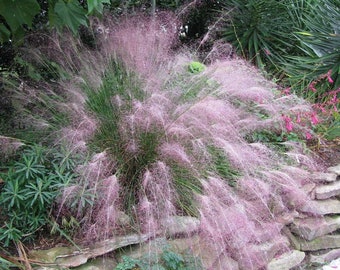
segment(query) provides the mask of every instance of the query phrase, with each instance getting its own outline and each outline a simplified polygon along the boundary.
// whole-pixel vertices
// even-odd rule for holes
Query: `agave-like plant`
[[[339,88],[340,84],[340,34],[340,9],[338,4],[333,0],[321,1],[316,5],[312,12],[308,13],[303,20],[306,31],[297,31],[293,36],[299,41],[302,55],[288,56],[284,68],[288,74],[290,83],[294,86],[297,91],[305,90],[308,85],[313,81],[328,73],[330,79],[322,81],[326,84],[318,89],[325,91]]]
[[[259,1],[253,0],[225,0],[224,3],[226,9],[231,11],[226,21],[226,25],[223,31],[224,38],[234,46],[237,52],[254,63],[261,68],[268,67],[272,70],[276,71],[280,70],[278,63],[283,59],[284,55],[288,55],[295,54],[297,43],[293,41],[296,40],[293,36],[293,29],[300,27],[304,22],[301,20],[303,12],[310,7],[307,3],[313,1],[284,0],[286,1],[264,0]]]

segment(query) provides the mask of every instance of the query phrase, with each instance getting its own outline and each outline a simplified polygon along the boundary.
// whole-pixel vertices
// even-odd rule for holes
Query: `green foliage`
[[[110,0],[88,0],[87,2],[88,10],[88,14],[98,13],[101,14],[103,13],[103,9],[104,5],[102,4],[110,4]]]
[[[221,149],[211,146],[210,148],[209,146],[209,151],[212,158],[213,165],[214,165],[212,169],[220,175],[223,179],[227,180],[229,186],[235,187],[237,184],[237,179],[240,175],[239,172],[232,168],[232,167],[230,163],[222,149]]]
[[[201,72],[205,70],[205,65],[199,62],[194,61],[190,63],[188,67],[189,72],[196,74]]]
[[[8,29],[4,23],[0,23],[0,43],[10,40],[10,33],[12,33],[14,39],[23,38],[24,30],[23,26],[26,25],[29,27],[32,27],[32,23],[34,16],[38,14],[40,10],[39,5],[36,0],[24,0],[26,1],[18,0],[0,0],[0,14],[5,20],[10,29]]]
[[[115,270],[127,270],[136,269],[140,269],[138,265],[139,265],[140,261],[135,259],[133,259],[127,256],[123,256],[122,259],[123,261],[116,266]]]
[[[334,112],[332,121],[329,121],[325,123],[321,124],[320,124],[316,127],[316,131],[323,137],[327,139],[328,140],[333,140],[337,138],[340,138],[340,115],[339,113],[335,113]]]
[[[88,85],[84,85],[84,89],[87,95],[87,105],[90,110],[94,112],[100,123],[100,125],[91,143],[91,147],[95,150],[101,151],[106,150],[112,154],[118,164],[119,172],[126,181],[123,185],[126,187],[126,207],[135,201],[136,190],[139,186],[138,178],[143,171],[155,160],[156,150],[159,134],[157,130],[152,128],[146,131],[140,131],[133,135],[136,141],[140,147],[137,152],[133,154],[126,150],[126,139],[127,134],[122,133],[120,126],[124,118],[132,109],[132,101],[141,101],[145,98],[145,94],[142,89],[140,83],[137,79],[135,74],[127,70],[122,63],[117,60],[112,60],[102,79],[102,84],[99,89],[95,89]],[[119,98],[119,104],[114,104],[113,98]]]
[[[193,257],[192,255],[188,254],[184,256],[173,251],[166,247],[160,255],[156,256],[152,254],[148,255],[139,259],[134,259],[127,256],[122,256],[122,262],[118,264],[114,270],[130,270],[134,269],[147,270],[199,270],[203,269],[198,259]],[[150,258],[150,255],[154,258]]]
[[[287,62],[283,62],[284,69],[287,73],[288,77],[287,81],[292,85],[295,91],[313,98],[311,91],[304,92],[308,87],[311,82],[317,80],[318,82],[317,89],[319,98],[325,92],[331,89],[336,89],[340,87],[340,50],[339,46],[340,42],[340,9],[336,1],[326,0],[313,5],[313,11],[304,15],[303,20],[305,27],[295,32],[294,37],[299,43],[302,52],[298,55],[287,55]],[[328,73],[334,82],[331,83],[327,80],[318,80],[320,77]]]
[[[183,258],[180,254],[175,253],[172,251],[168,250],[164,250],[162,255],[162,259],[164,262],[165,267],[166,265],[166,269],[173,270],[185,269],[184,264],[185,262]]]
[[[56,28],[60,31],[65,25],[75,34],[76,34],[80,25],[87,26],[87,21],[86,12],[84,8],[79,4],[78,0],[71,0],[66,2],[63,0],[58,0],[58,2],[54,4],[53,12],[50,11],[49,20],[51,26]]]
[[[254,62],[258,67],[263,68],[268,65],[275,69],[278,62],[282,59],[284,54],[291,53],[295,48],[295,43],[291,33],[295,26],[296,21],[290,17],[294,14],[288,12],[287,9],[292,7],[297,13],[300,7],[295,4],[299,1],[291,0],[280,1],[272,0],[227,0],[223,2],[227,10],[230,10],[229,17],[226,21],[226,26],[223,34],[225,39],[233,45],[242,56]]]
[[[47,10],[41,8],[37,0],[0,0],[0,15],[5,19],[0,24],[0,44],[11,40],[17,42],[21,42],[27,29],[31,29],[34,25],[35,19],[38,16],[45,17],[44,13],[48,13],[48,22],[47,26],[51,28],[55,28],[60,31],[65,27],[67,27],[76,35],[80,25],[87,26],[88,16],[94,14],[101,15],[103,11],[103,4],[109,4],[110,0],[86,0],[87,10],[80,4],[84,1],[74,0],[48,0]],[[38,24],[42,22],[39,20]]]
[[[75,164],[70,157],[62,154],[62,152],[56,152],[57,155],[47,152],[43,147],[36,145],[32,145],[24,150],[19,160],[8,166],[7,173],[3,173],[1,176],[4,180],[5,184],[0,195],[0,205],[7,219],[4,226],[0,228],[0,241],[7,247],[11,241],[16,241],[21,240],[25,237],[32,235],[49,221],[49,213],[56,197],[59,193],[61,188],[70,183],[74,177],[73,171]]]
[[[15,268],[15,269],[19,268],[20,269],[24,269],[18,265],[15,264],[1,257],[0,256],[0,261],[1,269],[4,270],[9,270]]]

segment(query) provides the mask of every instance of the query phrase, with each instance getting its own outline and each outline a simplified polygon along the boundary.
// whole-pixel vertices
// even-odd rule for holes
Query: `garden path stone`
[[[336,196],[340,195],[340,181],[338,181],[333,183],[325,185],[320,185],[315,188],[315,197],[320,200],[327,199]]]
[[[273,259],[267,266],[267,270],[289,270],[294,267],[298,266],[304,259],[305,257],[305,253],[297,250],[292,250],[292,251],[285,253],[278,257]]]
[[[294,221],[291,225],[290,228],[292,232],[302,237],[307,240],[312,240],[316,238],[330,233],[339,229],[340,229],[340,216],[335,216],[337,217],[326,217],[322,218],[322,217],[318,218],[316,217],[314,218],[296,219]]]

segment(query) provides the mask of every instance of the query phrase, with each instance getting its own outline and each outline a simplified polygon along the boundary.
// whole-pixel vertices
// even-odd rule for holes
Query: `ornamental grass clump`
[[[238,261],[241,269],[261,269],[276,255],[288,249],[289,244],[281,233],[283,216],[294,215],[295,211],[303,211],[310,202],[302,187],[309,182],[309,170],[318,168],[313,159],[302,152],[300,143],[283,140],[279,142],[285,146],[280,151],[260,141],[249,142],[248,138],[251,134],[266,130],[278,136],[286,131],[286,124],[282,116],[291,111],[312,111],[309,104],[293,95],[281,97],[274,84],[267,81],[258,74],[256,70],[239,60],[220,61],[206,67],[204,72],[192,75],[188,70],[189,57],[171,52],[170,45],[174,37],[171,21],[166,22],[139,17],[139,27],[127,20],[121,24],[109,24],[107,29],[115,29],[102,40],[100,51],[79,50],[71,55],[78,57],[74,66],[67,57],[64,67],[75,77],[59,84],[69,99],[71,124],[59,132],[72,150],[90,156],[89,161],[76,167],[77,178],[63,190],[63,194],[59,199],[59,216],[68,215],[75,216],[80,225],[78,234],[89,240],[97,240],[132,231],[144,232],[154,236],[164,233],[162,226],[169,217],[177,215],[197,217],[200,221],[199,236],[213,249]],[[273,246],[273,255],[258,247],[263,244]],[[296,132],[301,136],[308,127],[296,124]]]

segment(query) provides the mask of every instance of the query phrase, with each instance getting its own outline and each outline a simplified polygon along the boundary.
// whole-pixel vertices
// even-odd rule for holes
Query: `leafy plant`
[[[339,7],[335,0],[328,0],[310,4],[313,8],[313,12],[306,13],[302,19],[304,23],[305,27],[297,30],[294,34],[294,38],[299,42],[299,46],[301,53],[298,55],[286,55],[287,61],[282,63],[288,76],[287,80],[296,92],[304,95],[313,101],[320,102],[317,98],[327,91],[339,88],[340,84],[340,51],[339,47],[340,39],[340,24]],[[313,93],[309,87],[313,81],[318,81],[317,90],[317,94]],[[327,80],[319,80],[319,78],[328,74]]]
[[[205,70],[205,65],[199,62],[194,61],[190,63],[188,67],[189,72],[196,74],[201,72]]]
[[[171,250],[166,246],[162,252],[159,257],[158,255],[156,260],[150,260],[150,254],[146,256],[139,259],[134,259],[127,256],[122,256],[122,262],[118,264],[114,270],[127,270],[138,269],[145,270],[149,269],[162,270],[197,270],[202,269],[200,264],[195,257],[193,263],[192,259],[193,259],[192,255],[184,256],[175,252]]]
[[[117,265],[115,269],[116,270],[125,270],[140,269],[138,265],[139,265],[140,261],[135,259],[133,259],[127,256],[123,256],[122,258],[122,262]]]
[[[48,222],[49,218],[49,213],[56,197],[59,194],[60,188],[68,184],[74,176],[71,171],[75,168],[69,164],[73,162],[65,162],[65,159],[55,158],[52,162],[49,154],[45,149],[37,145],[33,145],[25,149],[20,159],[8,167],[8,173],[1,175],[5,183],[0,196],[0,204],[7,217],[7,220],[4,226],[0,228],[1,235],[0,240],[5,246],[9,245],[11,241],[17,241],[27,236],[32,235]]]
[[[287,10],[295,10],[296,14],[304,8],[296,4],[300,1],[290,0],[281,1],[271,0],[263,0],[259,1],[255,0],[232,0],[223,2],[227,10],[230,10],[229,17],[226,21],[226,25],[223,31],[224,38],[234,46],[239,54],[255,63],[258,67],[263,68],[268,65],[273,70],[277,69],[277,65],[284,55],[292,53],[294,50],[295,43],[292,37],[291,30],[295,28],[298,23],[292,16],[296,15]]]
[[[23,1],[19,0],[0,0],[0,14],[5,20],[0,22],[0,43],[14,40],[15,41],[20,41],[23,37],[27,28],[31,29],[33,26],[34,20],[37,15],[43,17],[48,13],[48,26],[60,30],[67,26],[75,35],[81,25],[87,26],[88,16],[90,15],[97,14],[101,15],[103,11],[103,4],[109,4],[110,0],[86,0],[87,10],[83,8],[81,4],[84,1],[72,0],[48,0],[47,10],[44,10],[39,4],[38,0],[27,0]]]

